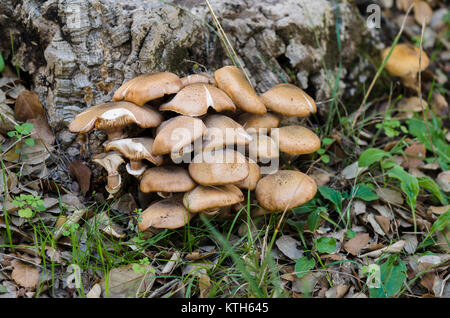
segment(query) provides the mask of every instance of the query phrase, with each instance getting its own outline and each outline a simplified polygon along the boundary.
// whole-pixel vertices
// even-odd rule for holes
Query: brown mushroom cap
[[[188,145],[205,134],[207,130],[203,122],[199,119],[181,115],[170,119],[164,122],[158,127],[152,149],[153,155],[161,155],[168,154],[172,152],[177,152],[185,146]]]
[[[212,107],[218,112],[227,111],[225,110],[235,111],[236,107],[233,102],[228,96],[227,94],[218,88],[212,85],[200,83],[196,83],[185,87],[170,101],[160,106],[159,111],[173,111],[183,115],[191,116],[195,117],[203,115],[207,113],[208,107]]]
[[[283,211],[286,209],[291,209],[299,206],[311,200],[315,195],[317,191],[317,186],[312,178],[303,173],[292,170],[278,170],[280,171],[262,178],[257,184],[255,192],[256,198],[260,206],[271,211]]]
[[[221,150],[208,151],[197,154],[189,165],[189,172],[191,176],[198,184],[205,185],[220,185],[236,183],[244,179],[248,176],[249,172],[248,162],[242,154],[233,150],[227,149],[219,149]]]
[[[238,118],[238,122],[248,131],[253,130],[257,133],[259,129],[267,129],[267,133],[273,128],[277,128],[280,123],[280,118],[273,113],[268,112],[267,114],[261,115],[246,113],[241,114]]]
[[[279,148],[275,140],[271,137],[264,134],[251,134],[253,140],[249,144],[249,157],[256,161],[263,162],[268,160],[278,158],[279,156]]]
[[[313,132],[309,129],[305,127],[297,125],[291,126],[286,126],[279,128],[278,132],[279,136],[279,148],[281,152],[297,155],[313,153],[319,149],[321,144],[319,137]]]
[[[154,167],[146,170],[141,180],[140,185],[140,190],[145,193],[158,192],[186,192],[191,190],[195,187],[195,183],[191,178],[187,170],[177,166],[161,166],[159,167]]]
[[[203,121],[207,128],[207,132],[204,138],[203,151],[218,149],[222,148],[228,145],[247,145],[252,138],[244,129],[243,127],[228,116],[213,114],[215,115],[208,115]]]
[[[203,186],[199,185],[184,195],[183,202],[184,206],[191,212],[195,213],[233,205],[244,200],[244,196],[241,190],[233,185],[213,186]]]
[[[160,165],[164,162],[162,156],[157,156],[152,153],[152,147],[154,142],[153,138],[147,137],[139,137],[137,138],[129,138],[112,141],[107,144],[105,148],[105,151],[116,150],[122,153],[125,158],[132,160],[140,160],[145,159],[151,162],[156,165]]]
[[[266,108],[255,91],[252,86],[247,80],[243,72],[235,66],[225,66],[216,71],[214,74],[215,79],[219,88],[226,92],[231,98],[237,107],[249,113],[264,114],[267,112]]]
[[[261,98],[267,108],[277,113],[287,116],[305,117],[312,113],[316,113],[317,109],[314,100],[300,88],[294,85],[286,83],[276,85],[261,95]]]
[[[183,87],[194,84],[198,83],[209,84],[216,86],[216,82],[214,78],[214,77],[207,73],[200,73],[198,74],[192,74],[185,77],[181,78],[181,81],[183,85]]]
[[[256,187],[257,183],[260,179],[261,177],[261,173],[259,165],[252,160],[250,160],[249,163],[249,175],[243,180],[234,184],[238,187],[242,189],[248,189],[252,192]]]
[[[147,74],[141,75],[123,84],[115,93],[113,97],[114,101],[126,100],[140,106],[144,105],[147,102],[162,97],[167,94],[173,94],[178,92],[183,86],[179,77],[173,73],[167,72],[158,72],[160,73]]]
[[[108,181],[105,187],[107,191],[111,194],[115,194],[120,190],[121,184],[121,179],[120,175],[118,171],[119,166],[125,162],[119,152],[112,151],[107,153],[102,153],[93,157],[93,161],[102,166],[107,171],[108,177],[107,176]]]
[[[395,47],[385,66],[387,70],[391,75],[396,76],[402,77],[415,76],[419,71],[423,71],[429,64],[429,59],[426,53],[423,51],[421,62],[421,69],[419,66],[420,49],[410,44],[399,44],[395,46]],[[391,48],[390,47],[383,50],[382,55],[383,60],[386,58]]]
[[[109,102],[91,107],[77,115],[73,121],[69,124],[69,130],[73,133],[87,133],[95,127],[98,129],[108,131],[121,130],[129,124],[135,123],[142,128],[151,128],[159,125],[163,119],[162,115],[149,106],[140,107],[130,102]]]
[[[138,224],[139,231],[144,231],[150,227],[154,228],[173,229],[182,227],[188,223],[191,217],[190,213],[186,209],[181,201],[173,198],[165,199],[152,204],[148,208],[144,210],[141,216],[141,220]]]

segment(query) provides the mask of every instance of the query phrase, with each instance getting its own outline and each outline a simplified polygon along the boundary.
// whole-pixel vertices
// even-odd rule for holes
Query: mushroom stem
[[[144,164],[142,160],[130,160],[129,164],[126,165],[127,172],[132,175],[136,177],[140,177],[145,170],[146,169],[146,165]]]
[[[112,128],[104,131],[108,134],[108,141],[117,140],[123,138],[123,129],[121,128]]]
[[[111,194],[113,194],[117,193],[120,188],[121,184],[121,178],[120,174],[116,174],[114,175],[108,175],[107,178],[107,183],[106,187],[107,191]]]
[[[142,161],[143,160],[130,160],[130,168],[133,170],[139,170],[143,168],[144,164]]]
[[[173,193],[171,192],[166,192],[158,191],[157,194],[161,197],[165,199],[171,198],[173,195]]]

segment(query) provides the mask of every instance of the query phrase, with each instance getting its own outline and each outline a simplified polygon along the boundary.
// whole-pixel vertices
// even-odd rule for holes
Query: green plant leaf
[[[408,203],[413,210],[416,206],[416,200],[420,190],[419,183],[416,177],[413,176],[406,172],[402,167],[396,165],[386,173],[389,176],[398,179],[400,182],[400,187],[405,194],[406,194]]]
[[[319,186],[318,189],[321,195],[326,199],[332,202],[336,207],[340,214],[341,212],[342,214],[342,202],[343,198],[340,192],[337,191],[331,188],[329,188],[325,186]]]
[[[447,196],[443,193],[439,186],[430,178],[426,176],[418,178],[419,186],[429,191],[440,201],[442,205],[448,205],[448,200]]]
[[[406,266],[402,261],[398,255],[390,255],[387,260],[380,266],[381,278],[381,288],[370,288],[369,293],[371,298],[387,298],[394,297],[400,290],[407,277],[406,270],[407,270]]]
[[[361,167],[367,167],[385,157],[391,157],[391,154],[385,151],[375,148],[369,148],[362,153],[358,161],[358,166]]]
[[[296,276],[299,278],[303,277],[309,270],[314,269],[315,265],[315,261],[313,258],[309,258],[305,256],[305,257],[300,258],[296,261],[295,268]]]
[[[0,54],[0,72],[4,72],[3,71],[5,67],[5,65],[3,57],[1,53]]]
[[[378,199],[378,195],[366,184],[357,184],[354,189],[352,189],[353,192],[356,188],[356,190],[354,194],[354,197],[366,201],[371,201],[376,200]]]
[[[308,226],[309,230],[313,232],[316,230],[320,223],[320,214],[319,210],[315,210],[308,215]]]
[[[35,145],[35,142],[33,138],[28,138],[24,140],[25,144],[31,147]]]
[[[315,241],[315,246],[316,244],[317,250],[321,253],[334,253],[336,249],[336,239],[331,237],[321,237]]]
[[[25,209],[20,209],[18,212],[19,216],[23,218],[29,218],[33,217],[33,211],[29,208],[23,208]]]
[[[30,134],[34,127],[33,124],[29,123],[23,123],[21,126],[21,131],[22,129],[21,133],[24,135],[26,135]]]

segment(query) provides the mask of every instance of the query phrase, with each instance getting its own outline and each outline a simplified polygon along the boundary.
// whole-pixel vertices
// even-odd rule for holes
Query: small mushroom
[[[130,163],[125,166],[129,174],[136,176],[140,176],[144,171],[146,167],[142,160],[145,159],[149,161],[158,166],[162,164],[163,160],[162,156],[155,156],[152,152],[152,148],[154,141],[152,138],[146,137],[141,137],[137,138],[129,138],[111,141],[105,147],[105,151],[116,150],[123,154],[126,158],[130,160]]]
[[[203,147],[203,151],[219,149],[224,147],[228,145],[248,145],[252,138],[244,129],[243,127],[228,116],[213,114],[215,115],[208,115],[203,121],[207,128],[207,132],[204,138]]]
[[[263,134],[251,134],[253,140],[249,144],[249,157],[253,160],[259,162],[266,163],[270,161],[279,157],[279,148],[275,140],[270,136]]]
[[[393,76],[397,76],[401,78],[404,85],[409,87],[416,88],[416,84],[415,83],[418,73],[426,69],[429,64],[429,58],[425,52],[422,53],[421,63],[419,63],[420,57],[420,49],[410,44],[397,44],[393,50],[385,66],[387,71]],[[382,55],[383,60],[388,56],[391,47],[384,49]]]
[[[174,94],[182,89],[183,85],[179,77],[173,73],[167,72],[158,72],[160,73],[145,74],[137,77],[123,84],[115,93],[113,97],[114,102],[122,100],[128,101],[140,106],[144,105],[146,102],[160,98],[168,94]]]
[[[234,66],[225,66],[216,71],[214,74],[215,79],[219,88],[226,92],[231,98],[237,107],[247,112],[257,114],[265,114],[267,111],[265,106],[251,85],[246,78],[244,73],[241,70]]]
[[[279,128],[278,132],[279,146],[280,151],[286,153],[296,155],[308,154],[312,153],[316,151],[320,148],[321,143],[319,137],[306,127],[301,126],[297,125],[291,126],[286,126]]]
[[[301,172],[292,170],[280,170],[275,173],[267,176],[259,180],[255,192],[256,198],[260,206],[269,211],[282,211],[300,206],[309,201],[314,197],[317,191],[317,186],[312,178]]]
[[[256,187],[257,183],[261,177],[261,170],[258,164],[254,162],[254,161],[250,159],[249,162],[249,175],[244,180],[240,181],[235,184],[238,187],[242,189],[248,189],[252,192]]]
[[[184,206],[191,212],[195,213],[207,211],[208,212],[215,211],[223,207],[230,206],[244,200],[244,196],[241,190],[237,187],[233,185],[213,186],[204,186],[198,185],[192,190],[188,192],[184,195],[183,202]]]
[[[119,152],[112,151],[107,153],[102,153],[93,157],[93,161],[102,166],[107,172],[107,184],[105,187],[109,194],[110,192],[110,198],[116,193],[120,190],[122,182],[121,181],[121,177],[118,171],[119,166],[125,162],[121,156]]]
[[[237,109],[233,102],[227,94],[218,88],[212,85],[200,83],[196,83],[185,87],[170,101],[160,106],[159,111],[173,111],[180,114],[195,117],[203,115],[207,113],[208,107],[211,107],[218,112],[229,110],[234,112]]]
[[[248,176],[249,172],[248,162],[244,155],[231,149],[219,149],[221,150],[208,151],[197,154],[189,165],[189,173],[196,183],[203,185],[220,185],[236,183],[243,180]]]
[[[136,124],[142,128],[149,128],[158,126],[161,122],[163,118],[162,115],[149,106],[144,106],[140,107],[130,102],[109,102],[91,107],[76,116],[69,126],[69,130],[73,133],[86,133],[90,131],[94,128],[102,130],[107,133],[109,141],[122,138],[123,136],[123,128],[132,123]]]
[[[195,187],[195,183],[189,175],[188,171],[178,166],[161,166],[147,169],[143,175],[140,184],[140,190],[145,193],[158,192],[159,195],[165,198],[171,196],[175,192],[186,192],[191,190]]]
[[[213,76],[212,76],[207,73],[201,73],[197,74],[192,74],[185,77],[181,78],[181,80],[183,87],[194,84],[198,83],[209,84],[216,86],[216,82]]]
[[[316,113],[317,109],[314,100],[300,88],[294,85],[286,83],[276,85],[261,95],[261,98],[267,108],[277,113],[287,116],[305,117],[312,113]]]
[[[199,119],[181,115],[170,119],[161,123],[156,132],[156,136],[153,144],[152,151],[154,155],[162,155],[174,152],[178,152],[186,146],[190,144],[195,140],[201,137],[205,134],[207,129],[203,122]]]
[[[280,123],[280,118],[273,113],[269,112],[267,114],[261,115],[246,113],[241,114],[238,118],[238,122],[248,131],[246,132],[253,131],[258,132],[262,129],[266,129],[268,134],[272,128],[277,128]]]
[[[139,223],[138,221],[138,228],[140,231],[144,231],[151,227],[151,228],[164,229],[174,229],[182,227],[188,223],[191,217],[191,215],[186,209],[180,199],[172,198],[164,199],[152,204],[146,209],[142,213],[141,218]]]

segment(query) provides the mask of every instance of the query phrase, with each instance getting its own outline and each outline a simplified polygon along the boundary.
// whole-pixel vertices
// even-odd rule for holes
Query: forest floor
[[[283,213],[250,218],[250,202],[231,219],[198,217],[181,229],[141,233],[137,228],[137,220],[142,210],[138,209],[134,197],[129,193],[111,201],[100,200],[97,191],[89,191],[90,181],[80,175],[87,175],[76,163],[70,167],[76,187],[67,189],[38,176],[45,173],[45,162],[58,163],[32,135],[33,125],[16,119],[17,125],[5,136],[0,135],[1,150],[0,273],[0,298],[33,297],[288,297],[360,298],[409,297],[450,297],[450,208],[448,195],[450,191],[450,126],[448,107],[450,92],[450,13],[440,1],[433,1],[432,12],[421,25],[423,11],[413,12],[405,19],[405,11],[394,6],[383,11],[385,18],[396,22],[398,37],[386,46],[408,43],[426,53],[431,62],[411,83],[388,74],[384,60],[368,83],[383,81],[389,90],[377,96],[369,85],[359,105],[346,105],[337,87],[330,98],[329,120],[319,123],[313,116],[304,123],[315,128],[323,144],[316,154],[283,161],[284,169],[295,168],[311,175],[318,185],[317,195],[307,204]],[[0,105],[12,109],[21,91],[28,87],[11,61],[0,58]],[[339,73],[330,73],[330,83],[338,82]],[[23,163],[43,163],[33,170]],[[349,114],[346,109],[357,109]]]

